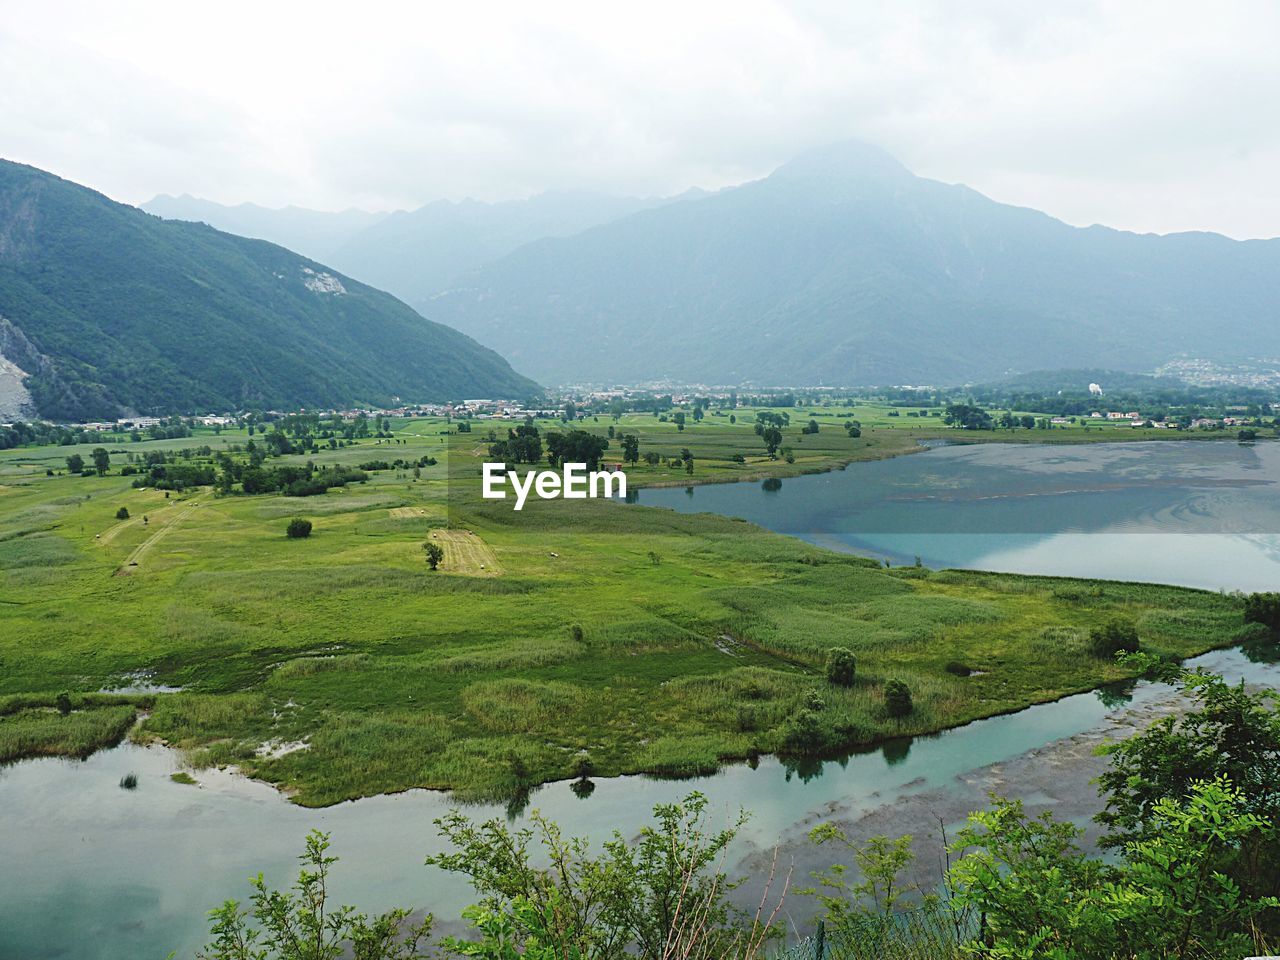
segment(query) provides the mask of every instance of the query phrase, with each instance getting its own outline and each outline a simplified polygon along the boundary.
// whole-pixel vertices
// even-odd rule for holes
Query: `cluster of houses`
[[[130,418],[121,418],[113,422],[106,421],[81,423],[76,425],[81,429],[102,432],[137,429],[143,430],[163,423],[165,418],[157,417],[132,417]],[[235,423],[234,418],[230,422]],[[201,418],[196,418],[198,422]]]
[[[1127,422],[1136,427],[1149,426],[1158,429],[1180,429],[1182,424],[1163,420],[1153,420],[1144,416],[1138,412],[1128,412],[1110,411],[1105,413],[1097,411],[1090,413],[1090,419],[1112,421]],[[1219,429],[1229,427],[1242,427],[1251,425],[1254,421],[1249,417],[1225,416],[1221,418],[1202,417],[1191,420],[1189,426],[1193,429]],[[1065,418],[1054,418],[1052,422],[1056,424],[1070,422]]]

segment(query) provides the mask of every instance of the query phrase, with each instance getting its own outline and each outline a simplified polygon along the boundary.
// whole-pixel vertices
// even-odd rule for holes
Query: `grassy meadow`
[[[0,761],[51,752],[78,757],[123,738],[160,739],[185,751],[194,778],[205,766],[233,764],[311,806],[413,787],[453,788],[463,797],[506,797],[547,779],[640,772],[682,777],[763,753],[810,755],[946,727],[1124,678],[1125,669],[1087,654],[1089,629],[1118,616],[1135,621],[1146,650],[1181,657],[1231,642],[1242,633],[1240,600],[1179,588],[901,568],[889,570],[728,519],[596,501],[531,501],[519,515],[499,501],[459,513],[448,497],[450,457],[475,457],[476,464],[452,464],[455,475],[479,464],[490,428],[505,434],[506,422],[475,421],[470,437],[451,436],[444,420],[395,421],[394,437],[267,463],[357,464],[376,459],[436,457],[435,466],[375,471],[370,480],[309,497],[137,489],[119,471],[129,452],[244,444],[245,431],[201,431],[191,439],[114,443],[108,476],[67,475],[64,458],[96,445],[0,451]],[[854,460],[908,453],[921,437],[958,435],[936,420],[896,418],[870,405],[812,410],[820,432],[801,436],[811,412],[794,409],[784,437],[795,463],[766,459],[749,410],[677,427],[645,415],[582,422],[585,429],[635,433],[663,462],[627,469],[631,484],[707,482],[823,470]],[[1146,431],[1124,428],[1017,432],[1014,440],[1132,439]],[[858,677],[847,687],[827,683],[823,666],[830,647],[854,651]],[[883,690],[890,677],[907,682],[915,707],[908,716],[889,716]],[[284,526],[295,515],[314,522],[310,538],[288,539]],[[443,543],[446,559],[434,573],[424,560],[423,543]],[[694,474],[666,462],[686,446],[694,456]],[[850,439],[840,425],[849,418],[863,423],[862,437]]]

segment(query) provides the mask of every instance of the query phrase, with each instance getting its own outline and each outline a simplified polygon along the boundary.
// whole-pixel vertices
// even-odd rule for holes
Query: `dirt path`
[[[191,502],[165,509],[166,516],[158,524],[154,516],[147,527],[158,527],[153,534],[135,548],[115,572],[115,576],[127,576],[136,572],[144,559],[165,536],[188,517],[193,509],[197,509],[199,505],[198,501]],[[132,520],[117,526],[109,533],[116,533]]]
[[[468,530],[438,529],[430,532],[430,538],[444,549],[444,557],[439,569],[446,572],[478,576],[496,576],[504,573],[491,548],[475,534]]]
[[[97,541],[99,545],[106,546],[113,542],[117,537],[127,529],[143,525],[141,515],[117,523],[98,537]],[[155,524],[157,529],[170,523],[179,504],[174,504],[160,509],[146,515],[149,521],[148,528]]]

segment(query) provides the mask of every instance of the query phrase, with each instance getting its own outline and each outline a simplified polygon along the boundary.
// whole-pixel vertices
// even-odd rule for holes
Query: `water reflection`
[[[1118,709],[1127,705],[1132,702],[1136,685],[1135,681],[1122,681],[1105,685],[1096,690],[1095,694],[1101,703],[1110,710]]]
[[[642,500],[647,505],[735,516],[830,549],[887,559],[895,566],[918,562],[928,566],[1168,583],[1212,589],[1271,590],[1280,582],[1280,446],[1267,442],[1243,451],[1234,444],[1206,442],[1102,443],[1074,448],[997,444],[942,447],[890,460],[853,464],[847,470],[792,478],[785,499],[777,495],[783,482],[712,484],[699,489],[696,505],[671,489],[645,489]]]
[[[890,766],[895,766],[905,761],[909,756],[913,739],[909,737],[891,739],[882,744],[881,751],[885,761]]]
[[[1261,634],[1260,634],[1242,644],[1241,649],[1243,654],[1251,663],[1260,664],[1273,664],[1280,663],[1280,639],[1271,633]]]

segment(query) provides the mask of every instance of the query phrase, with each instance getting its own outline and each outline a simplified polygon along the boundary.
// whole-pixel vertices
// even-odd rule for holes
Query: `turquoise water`
[[[908,563],[918,557],[926,566],[1160,582],[1212,589],[1255,591],[1280,589],[1280,443],[1148,442],[1070,446],[991,444],[946,446],[888,460],[854,464],[844,470],[783,480],[780,484],[745,483],[639,490],[636,502],[688,512],[711,512],[734,516],[830,548]]]
[[[202,773],[200,788],[175,784],[168,776],[180,767],[170,750],[123,745],[82,762],[44,758],[0,768],[0,958],[106,960],[191,956],[205,939],[204,911],[227,897],[246,894],[246,878],[262,869],[276,885],[290,881],[305,832],[314,827],[331,831],[341,863],[333,887],[338,899],[369,910],[395,905],[429,905],[442,917],[454,917],[472,898],[466,887],[421,863],[438,845],[432,821],[454,806],[448,795],[423,790],[366,799],[314,811],[292,806],[270,787],[218,772]],[[1278,582],[1272,520],[1280,447],[1179,443],[1077,448],[955,447],[784,482],[780,490],[768,493],[755,484],[641,492],[641,503],[726,512],[821,543],[937,564],[1171,581],[1201,586],[1253,589]],[[1086,694],[836,760],[793,767],[770,757],[690,783],[632,777],[598,781],[593,795],[581,800],[563,782],[535,790],[528,802],[576,833],[601,838],[614,828],[633,835],[656,803],[677,800],[695,788],[709,797],[718,818],[746,806],[754,815],[734,854],[745,859],[800,822],[813,822],[837,808],[852,817],[928,789],[949,789],[968,771],[1015,758],[1050,742],[1095,728],[1125,705],[1114,698]],[[1280,665],[1252,662],[1241,651],[1220,651],[1196,661],[1232,677],[1280,686]],[[526,812],[495,805],[472,808],[474,816],[525,818]],[[1137,705],[1162,693],[1156,685],[1139,684],[1130,696]],[[130,771],[140,778],[136,791],[120,790],[119,779]]]

